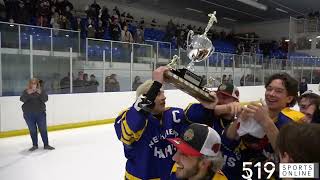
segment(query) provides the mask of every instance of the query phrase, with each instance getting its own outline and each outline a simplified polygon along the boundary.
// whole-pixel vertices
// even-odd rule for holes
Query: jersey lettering
[[[181,121],[181,120],[179,117],[177,120],[177,114],[179,114],[179,111],[178,110],[174,110],[172,111],[173,121],[176,123],[180,123]]]

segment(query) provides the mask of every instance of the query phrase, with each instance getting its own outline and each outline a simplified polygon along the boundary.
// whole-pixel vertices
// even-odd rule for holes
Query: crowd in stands
[[[89,93],[100,92],[99,87],[100,85],[96,78],[95,74],[91,74],[90,76],[82,71],[79,71],[77,77],[72,76],[73,82],[72,80],[73,93]],[[53,79],[46,82],[44,80],[40,80],[40,82],[43,88],[50,94],[66,94],[70,93],[70,73],[69,73],[64,77],[60,79],[60,74],[58,73],[54,73],[53,75]],[[120,84],[115,73],[105,77],[105,92],[119,92],[120,90]],[[143,82],[140,76],[135,76],[134,80],[132,84],[132,90],[135,91]]]
[[[173,48],[186,48],[187,35],[189,30],[193,30],[196,34],[202,34],[204,31],[203,27],[197,27],[193,25],[179,24],[170,20],[166,26],[164,31],[157,29],[159,26],[154,18],[148,25],[143,18],[135,18],[128,12],[121,12],[116,5],[110,12],[108,7],[99,5],[96,1],[90,2],[84,10],[80,12],[74,10],[73,4],[67,0],[4,0],[4,5],[1,5],[0,10],[1,21],[4,21],[35,25],[39,26],[81,31],[81,38],[89,37],[93,38],[129,42],[143,43],[147,40],[165,41],[171,43]],[[241,34],[235,34],[232,32],[227,33],[224,31],[218,32],[212,28],[207,35],[212,40],[217,52],[220,52],[243,55],[262,54],[271,58],[284,59],[288,57],[288,50],[293,53],[298,45],[286,41],[286,38],[283,38],[279,41],[261,42],[258,35],[253,32]],[[319,11],[309,13],[308,18],[319,19]],[[307,45],[311,45],[307,39],[304,41],[300,40],[299,42],[306,42]]]
[[[90,80],[88,74],[83,72],[84,71],[79,71],[78,73],[78,77],[73,80],[72,84],[74,93],[87,93],[98,92],[98,89],[99,83],[96,79],[95,75],[93,74],[90,75]],[[68,73],[67,76],[63,77],[60,81],[61,82],[55,82],[54,85],[53,89],[55,93],[70,93],[70,73]]]
[[[83,11],[84,16],[80,15],[82,13],[75,13],[72,3],[67,0],[41,0],[37,1],[33,0],[4,0],[4,4],[0,6],[1,21],[7,21],[11,23],[16,23],[41,26],[42,27],[49,27],[57,29],[64,29],[81,31],[81,37],[83,38],[87,37],[92,38],[118,40],[116,41],[139,42],[144,42],[143,33],[144,25],[143,17],[139,22],[135,21],[133,16],[129,13],[123,12],[120,13],[119,9],[115,6],[110,15],[109,10],[106,6],[101,7],[95,0]],[[151,26],[156,26],[156,21],[155,18],[152,22]],[[128,32],[128,26],[132,27]]]

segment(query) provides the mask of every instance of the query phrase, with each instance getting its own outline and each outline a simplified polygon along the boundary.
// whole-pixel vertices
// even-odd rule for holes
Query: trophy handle
[[[191,45],[188,43],[192,41],[194,35],[194,32],[191,30],[190,29],[187,35],[187,50],[191,49],[190,48],[189,46]],[[191,41],[190,41],[190,40],[191,40]]]
[[[209,60],[209,58],[215,51],[215,46],[214,48],[213,44],[210,52],[208,58]]]

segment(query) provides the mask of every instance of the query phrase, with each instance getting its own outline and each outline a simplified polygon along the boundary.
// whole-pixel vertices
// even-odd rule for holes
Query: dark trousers
[[[38,146],[38,133],[37,128],[39,129],[42,139],[44,145],[48,145],[48,139],[47,128],[46,117],[46,113],[44,112],[25,112],[24,114],[24,118],[28,126],[28,127],[30,134],[32,140],[33,146]]]

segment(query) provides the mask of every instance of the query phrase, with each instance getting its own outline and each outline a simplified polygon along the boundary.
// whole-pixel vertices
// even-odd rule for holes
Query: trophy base
[[[202,99],[202,100],[210,102],[215,102],[216,100],[214,97],[210,96],[209,92],[211,92],[209,90],[201,86],[203,79],[199,76],[195,74],[184,68],[185,69],[171,69],[170,71],[166,71],[164,74],[165,78],[165,82],[172,84],[174,86],[179,89],[196,98]]]

